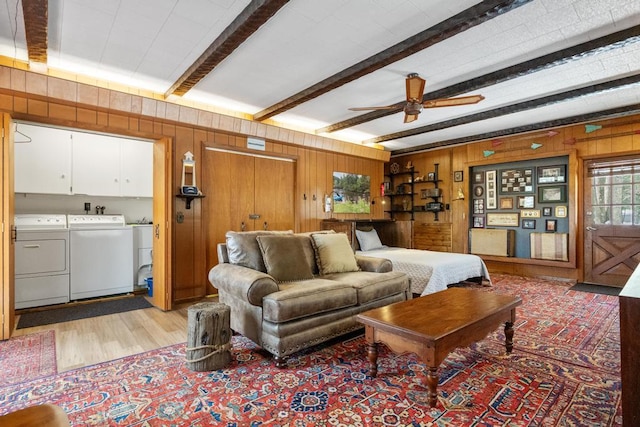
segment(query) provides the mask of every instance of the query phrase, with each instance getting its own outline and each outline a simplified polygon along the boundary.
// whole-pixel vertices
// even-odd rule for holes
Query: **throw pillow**
[[[309,238],[305,236],[287,235],[264,235],[256,237],[263,259],[268,274],[272,276],[277,282],[283,282],[299,280],[307,280],[313,278],[312,269],[305,254],[304,245],[308,244]]]
[[[345,233],[336,233],[334,234],[312,234],[311,236],[315,251],[317,263],[321,274],[324,275],[332,273],[336,273],[360,271],[352,248]]]
[[[367,251],[384,248],[382,244],[376,230],[372,229],[369,231],[365,231],[356,229],[356,237],[358,241],[361,251]]]
[[[286,231],[255,231],[239,232],[229,231],[225,234],[229,263],[244,266],[259,271],[266,272],[266,268],[263,261],[256,237],[259,235],[284,234],[293,234],[292,230]]]

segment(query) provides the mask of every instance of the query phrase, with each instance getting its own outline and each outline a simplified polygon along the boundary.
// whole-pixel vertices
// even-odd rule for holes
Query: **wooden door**
[[[2,329],[0,333],[0,339],[5,340],[10,338],[15,325],[15,285],[14,262],[15,245],[14,204],[14,133],[12,118],[4,112],[1,118],[1,125],[2,159],[0,169],[2,176],[2,184],[0,191],[0,196],[2,200],[2,210],[1,214],[2,226],[2,243],[0,253],[2,261],[1,267],[2,273],[2,290],[0,294],[0,305],[2,312]]]
[[[256,157],[255,162],[255,213],[262,217],[257,219],[254,225],[255,229],[278,230],[294,230],[294,190],[295,162],[288,159],[275,159]]]
[[[153,259],[153,296],[152,301],[153,305],[163,310],[172,310],[172,284],[171,253],[169,249],[173,246],[171,240],[172,232],[172,223],[169,219],[172,211],[171,206],[174,199],[172,188],[171,166],[173,162],[171,155],[169,138],[165,138],[154,142],[153,147]]]
[[[203,154],[203,177],[202,190],[205,195],[203,202],[203,216],[206,226],[207,268],[211,268],[218,263],[217,250],[217,243],[225,243],[225,232],[230,231],[253,231],[253,221],[248,218],[253,213],[255,180],[254,169],[254,158],[246,155],[239,155],[231,152],[209,149],[205,148]]]
[[[585,242],[584,248],[585,272],[585,282],[614,286],[622,288],[640,261],[640,156],[592,160],[585,163],[584,190],[585,206],[584,210]]]
[[[210,147],[205,147],[203,151],[203,177],[202,190],[206,197],[203,200],[203,216],[206,226],[207,268],[212,267],[218,263],[217,244],[225,241],[226,231],[251,231],[264,229],[266,221],[268,230],[293,229],[295,219],[293,203],[294,173],[295,163],[288,159],[281,159],[263,156],[256,156],[250,153],[232,151]]]

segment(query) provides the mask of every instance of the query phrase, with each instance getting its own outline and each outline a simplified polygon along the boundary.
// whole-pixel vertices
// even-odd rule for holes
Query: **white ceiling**
[[[468,0],[291,0],[187,93],[183,97],[253,115],[481,2]],[[516,0],[524,4],[272,117],[273,121],[313,131],[364,114],[347,110],[351,107],[389,105],[405,100],[405,75],[415,72],[427,80],[427,93],[636,26],[640,26],[640,0]],[[50,0],[48,6],[48,68],[65,70],[165,93],[249,4],[250,0]],[[475,114],[626,77],[640,76],[640,30],[635,29],[635,37],[619,46],[565,60],[556,65],[469,92],[482,94],[486,99],[475,105],[425,109],[413,123],[404,124],[402,111],[326,135],[358,143],[374,138],[419,128]],[[433,143],[454,143],[493,134],[519,132],[549,121],[574,120],[583,115],[623,107],[640,113],[640,84],[634,83],[563,100],[547,105],[383,142],[386,149],[397,153],[424,148]],[[7,0],[0,7],[0,56],[29,60],[21,0]]]

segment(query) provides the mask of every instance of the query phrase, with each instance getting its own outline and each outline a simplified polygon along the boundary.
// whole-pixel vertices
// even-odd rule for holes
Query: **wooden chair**
[[[58,406],[50,404],[43,404],[26,408],[1,416],[0,417],[0,426],[7,427],[69,427],[70,423],[64,410]]]

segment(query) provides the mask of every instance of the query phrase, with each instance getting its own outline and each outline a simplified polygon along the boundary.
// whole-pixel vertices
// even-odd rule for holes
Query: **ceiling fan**
[[[416,73],[407,74],[406,83],[406,103],[403,108],[405,114],[404,123],[408,123],[416,120],[421,111],[425,108],[446,107],[451,106],[476,104],[485,98],[481,95],[477,95],[449,98],[444,98],[425,101],[422,101],[426,81]],[[398,104],[375,107],[360,107],[348,108],[352,111],[381,110],[389,110],[398,108]]]

